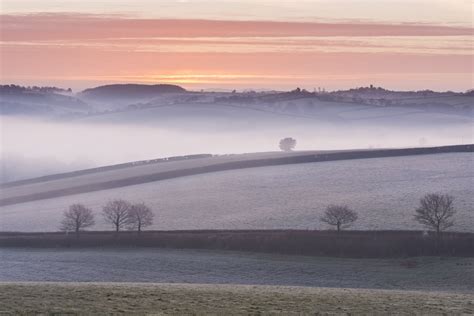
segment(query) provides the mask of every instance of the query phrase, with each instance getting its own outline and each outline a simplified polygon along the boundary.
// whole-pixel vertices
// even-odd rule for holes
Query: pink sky
[[[80,89],[101,84],[119,82],[174,83],[192,89],[211,88],[246,89],[287,89],[296,87],[336,89],[373,84],[395,89],[426,89],[463,91],[473,87],[473,28],[465,14],[465,1],[432,1],[432,14],[420,14],[420,20],[404,19],[400,11],[408,3],[388,1],[385,8],[375,1],[359,1],[367,7],[365,11],[342,0],[335,1],[330,5],[324,1],[301,1],[301,11],[290,9],[285,1],[255,1],[255,13],[245,16],[243,7],[252,8],[252,4],[246,1],[234,1],[217,16],[212,1],[203,1],[195,13],[181,2],[169,2],[169,7],[155,8],[156,2],[141,0],[127,2],[122,0],[108,13],[106,9],[106,2],[72,1],[70,6],[59,5],[59,1],[45,1],[42,7],[31,1],[21,0],[14,2],[4,0],[1,17],[1,82],[8,83],[50,85]],[[340,2],[340,15],[328,9]],[[262,8],[262,4],[270,9],[274,5],[274,17]],[[414,7],[423,1],[413,1]],[[446,13],[443,19],[440,13],[443,9]]]

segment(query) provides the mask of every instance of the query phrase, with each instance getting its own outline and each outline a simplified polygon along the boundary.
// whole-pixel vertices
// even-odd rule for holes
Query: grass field
[[[79,314],[143,314],[147,313],[166,314],[274,314],[278,313],[303,314],[327,313],[332,314],[424,314],[429,315],[456,314],[474,314],[474,294],[460,294],[407,291],[366,290],[268,286],[220,285],[153,284],[126,283],[1,283],[0,288],[0,314],[22,314],[41,313],[74,315]]]
[[[117,188],[35,201],[0,207],[0,231],[39,232],[58,231],[64,210],[74,203],[82,203],[93,209],[96,215],[96,224],[91,230],[111,230],[112,226],[104,221],[100,213],[105,203],[112,199],[120,198],[135,202],[146,202],[156,214],[154,225],[146,229],[155,230],[245,229],[328,229],[319,219],[328,204],[347,204],[359,213],[359,218],[351,228],[355,230],[419,230],[424,228],[413,219],[413,213],[423,195],[433,192],[447,193],[454,196],[457,213],[452,231],[471,232],[474,214],[471,210],[473,204],[474,155],[470,153],[447,154],[334,161],[232,170],[196,175]],[[6,198],[9,193],[24,186],[1,189],[1,196]],[[35,183],[24,187],[40,187],[51,188],[47,183]],[[75,178],[59,179],[56,184],[64,184],[66,180],[74,182]]]

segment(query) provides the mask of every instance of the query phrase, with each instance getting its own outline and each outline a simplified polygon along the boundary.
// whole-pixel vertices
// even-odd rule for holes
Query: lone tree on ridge
[[[283,151],[284,151],[288,152],[293,150],[295,148],[296,144],[296,140],[290,137],[288,137],[280,140],[279,144],[279,148]]]
[[[329,205],[326,209],[323,215],[320,219],[323,222],[336,227],[338,234],[341,229],[349,227],[352,223],[356,221],[358,217],[357,213],[346,206],[338,205]]]
[[[79,237],[80,231],[95,224],[94,217],[93,213],[91,209],[86,207],[82,204],[72,204],[68,210],[64,211],[63,215],[63,219],[61,222],[61,230],[66,232],[73,231],[75,232],[77,237]]]

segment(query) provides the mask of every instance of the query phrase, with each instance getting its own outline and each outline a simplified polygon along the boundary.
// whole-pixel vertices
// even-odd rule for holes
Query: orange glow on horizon
[[[81,14],[43,14],[21,15],[1,15],[1,79],[3,83],[25,83],[38,84],[49,82],[66,84],[75,88],[82,88],[104,82],[170,83],[203,88],[210,87],[253,88],[333,87],[359,86],[369,83],[403,89],[409,82],[413,89],[467,90],[474,86],[473,73],[474,57],[472,53],[473,27],[399,23],[337,22],[240,21],[181,19],[139,19],[130,17]]]

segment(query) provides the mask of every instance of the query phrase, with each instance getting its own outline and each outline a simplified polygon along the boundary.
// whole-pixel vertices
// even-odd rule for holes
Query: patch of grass
[[[474,294],[458,294],[437,292],[399,291],[318,288],[275,286],[217,285],[111,283],[1,283],[0,288],[0,313],[9,314],[19,314],[42,313],[68,315],[97,314],[143,314],[147,313],[166,314],[254,314],[293,313],[316,314],[320,313],[337,314],[427,314],[431,315],[452,314],[474,314]]]

